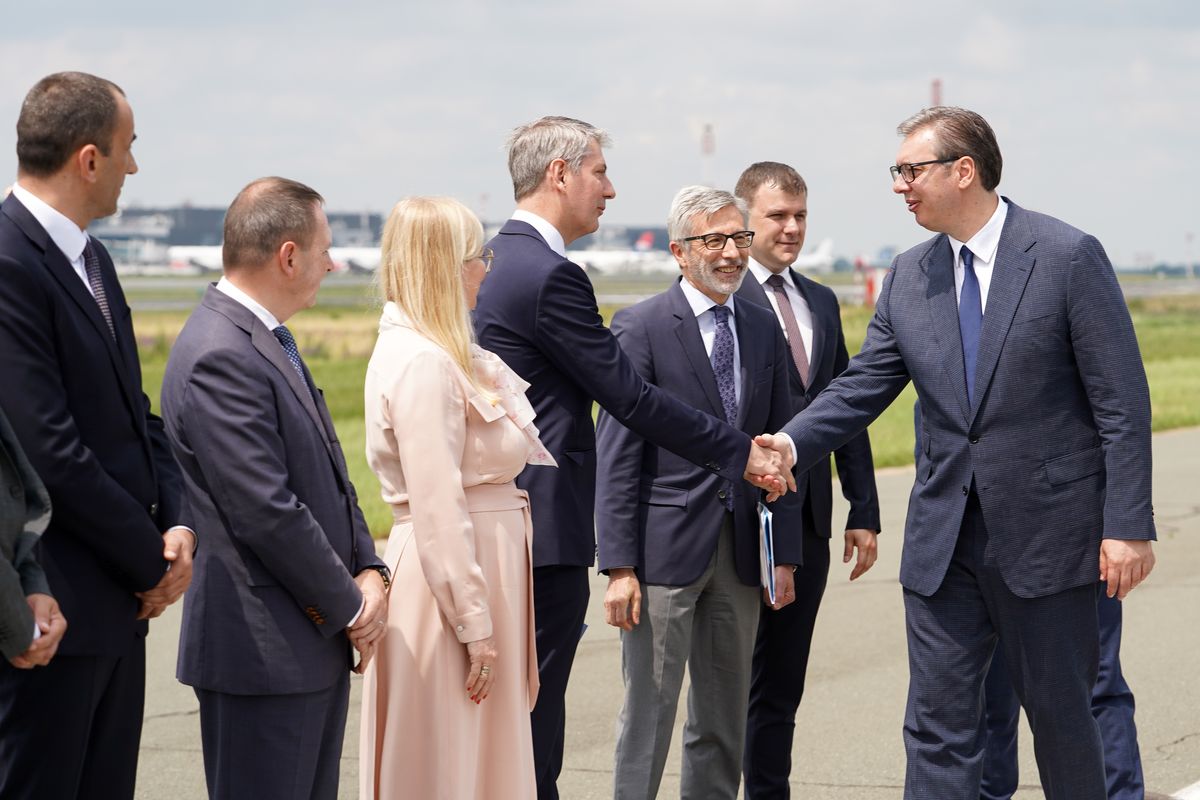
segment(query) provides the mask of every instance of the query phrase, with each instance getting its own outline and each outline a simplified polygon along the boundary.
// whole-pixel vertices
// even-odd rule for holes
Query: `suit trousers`
[[[1144,796],[1144,781],[1134,715],[1134,696],[1123,676],[1120,661],[1120,647],[1122,624],[1122,601],[1107,596],[1104,583],[1096,583],[1097,611],[1100,639],[1100,652],[1098,678],[1091,696],[1091,711],[1099,726],[1103,749],[1108,800],[1141,800]],[[1009,800],[1018,788],[1017,738],[1020,704],[1015,693],[1003,657],[996,656],[992,659],[985,685],[987,737],[980,800]]]
[[[907,764],[904,797],[908,800],[978,800],[986,735],[982,689],[993,651],[999,646],[1030,723],[1041,781],[1047,800],[1101,800],[1106,796],[1099,730],[1090,712],[1090,694],[1096,681],[1099,644],[1094,588],[1091,583],[1043,597],[1022,599],[1008,589],[989,548],[988,535],[977,496],[971,491],[953,556],[941,586],[929,597],[904,589],[910,676],[904,731]]]
[[[134,796],[143,715],[145,682],[145,639],[139,636],[131,638],[126,652],[118,656],[77,656],[58,654],[47,666],[26,670],[16,669],[0,658],[0,796],[6,800],[120,800]]]
[[[236,695],[195,688],[200,707],[200,723],[207,789],[211,800],[337,800],[340,764],[349,700],[349,668],[333,686],[318,692],[274,695]]]
[[[760,588],[741,583],[734,567],[732,517],[726,514],[713,559],[697,581],[684,587],[644,585],[641,622],[630,631],[622,631],[622,669],[626,692],[618,720],[614,775],[614,797],[620,800],[648,800],[657,796],[672,737],[685,666],[692,682],[688,694],[688,716],[684,727],[680,798],[735,799],[738,791],[755,632],[762,602]]]
[[[553,565],[533,568],[533,581],[535,612],[536,642],[540,686],[536,703],[531,715],[531,725],[538,796],[539,800],[558,800],[558,792],[556,783],[562,767],[565,730],[565,704],[567,684],[578,644],[581,639],[590,592],[588,567]]]
[[[796,600],[778,611],[766,609],[761,612],[755,644],[743,766],[745,800],[785,799],[790,797],[789,779],[792,769],[792,749],[796,715],[804,690],[807,666],[816,618],[827,582],[830,564],[830,539],[806,533],[803,539],[803,562],[794,575]]]

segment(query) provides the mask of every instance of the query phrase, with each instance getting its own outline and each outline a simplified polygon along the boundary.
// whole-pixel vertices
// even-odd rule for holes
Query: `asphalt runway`
[[[836,554],[816,633],[805,697],[799,713],[793,755],[793,797],[820,800],[881,800],[901,797],[904,769],[901,727],[908,681],[901,594],[897,578],[904,516],[913,475],[910,467],[878,472],[883,519],[879,562],[853,585]],[[1140,745],[1150,797],[1200,798],[1200,683],[1196,667],[1200,649],[1200,459],[1200,427],[1154,436],[1154,498],[1158,528],[1157,565],[1152,577],[1126,600],[1122,656],[1127,677],[1136,694]],[[571,800],[611,797],[615,721],[622,699],[617,630],[604,625],[601,603],[606,578],[593,577],[593,600],[570,686],[565,767],[560,782],[562,796]],[[146,711],[139,770],[138,798],[189,800],[205,797],[197,705],[192,691],[173,680],[180,611],[177,604],[151,626]],[[355,677],[342,769],[341,798],[357,798],[358,681]],[[1020,744],[1021,786],[1015,800],[1041,799],[1028,729],[1023,727]],[[678,797],[680,734],[686,703],[682,704],[660,797]],[[835,520],[845,519],[845,503],[836,498]]]

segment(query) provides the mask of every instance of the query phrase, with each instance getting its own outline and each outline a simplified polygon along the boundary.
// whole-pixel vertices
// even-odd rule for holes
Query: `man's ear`
[[[91,183],[96,181],[98,167],[98,159],[101,154],[98,147],[93,144],[87,144],[77,151],[72,161],[77,173],[82,180]]]
[[[568,170],[567,164],[564,159],[559,158],[551,161],[547,168],[547,174],[549,178],[551,186],[557,188],[565,184],[565,176]]]
[[[675,258],[681,270],[687,266],[686,254],[681,244],[672,240],[669,244],[670,251]]]
[[[977,167],[972,156],[964,156],[954,165],[958,184],[961,189],[965,189],[974,181],[978,181],[978,174]]]
[[[277,266],[286,277],[291,278],[295,275],[297,268],[295,261],[297,250],[296,244],[290,240],[281,245],[276,254],[277,262]]]

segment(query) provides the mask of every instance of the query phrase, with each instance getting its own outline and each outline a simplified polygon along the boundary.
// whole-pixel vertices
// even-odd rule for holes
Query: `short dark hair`
[[[225,269],[257,265],[269,259],[284,242],[291,241],[302,247],[308,247],[316,233],[315,208],[325,203],[323,197],[313,189],[295,180],[272,176],[255,180],[242,189],[232,203],[225,215],[222,256]]]
[[[807,194],[807,185],[799,173],[790,166],[779,162],[763,161],[754,163],[745,169],[739,178],[735,187],[734,194],[748,204],[752,202],[755,194],[764,184],[770,184],[784,192],[795,195]]]
[[[109,154],[118,116],[117,96],[124,96],[123,90],[113,82],[82,72],[60,72],[42,78],[25,96],[17,123],[17,152],[19,171],[35,177],[47,177],[58,172],[79,149],[93,143],[105,156]]]
[[[1002,156],[993,130],[986,120],[976,112],[957,107],[936,106],[923,109],[902,122],[897,128],[898,135],[906,137],[931,126],[935,132],[938,150],[936,156],[941,159],[971,156],[976,165],[982,187],[988,191],[994,190],[1000,181],[1002,172]]]

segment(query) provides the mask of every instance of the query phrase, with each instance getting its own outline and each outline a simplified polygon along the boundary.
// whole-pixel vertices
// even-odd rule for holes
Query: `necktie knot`
[[[785,282],[783,276],[779,274],[773,274],[767,278],[766,283],[772,287],[775,291],[781,291],[785,289]]]
[[[960,249],[960,253],[964,268],[969,271],[973,271],[973,263],[974,255],[965,245]]]
[[[711,308],[718,326],[727,325],[730,311],[725,305],[715,305]]]

